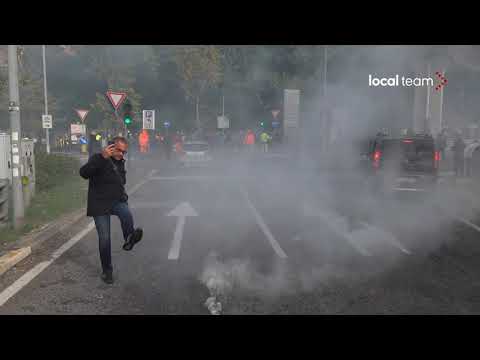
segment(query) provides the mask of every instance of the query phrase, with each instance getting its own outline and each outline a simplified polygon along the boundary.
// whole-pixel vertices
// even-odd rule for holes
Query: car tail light
[[[413,143],[413,140],[403,140],[403,143]]]

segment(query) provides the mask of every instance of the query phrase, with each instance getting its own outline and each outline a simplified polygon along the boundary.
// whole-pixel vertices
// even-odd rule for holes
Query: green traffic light
[[[132,120],[130,117],[125,117],[124,119],[124,123],[128,125],[131,124]]]
[[[264,122],[262,122],[259,124],[263,127],[264,126]]]

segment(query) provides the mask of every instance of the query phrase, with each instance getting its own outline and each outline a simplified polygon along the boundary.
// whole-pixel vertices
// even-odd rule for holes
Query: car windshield
[[[191,152],[203,152],[208,150],[208,144],[196,143],[185,143],[183,147],[184,151]]]

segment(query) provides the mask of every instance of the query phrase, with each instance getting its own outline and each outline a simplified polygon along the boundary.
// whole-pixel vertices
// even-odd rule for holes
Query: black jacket
[[[87,212],[87,216],[98,216],[110,214],[113,204],[118,201],[127,200],[128,198],[125,192],[126,177],[126,173],[123,159],[119,161],[112,158],[111,160],[103,158],[101,154],[97,153],[90,157],[87,163],[80,168],[80,176],[89,180]],[[117,167],[118,173],[115,171],[113,163]]]

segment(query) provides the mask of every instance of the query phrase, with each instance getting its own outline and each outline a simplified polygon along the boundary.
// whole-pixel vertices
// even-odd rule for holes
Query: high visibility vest
[[[270,140],[270,136],[266,133],[265,132],[261,134],[261,141],[264,143],[268,142]]]

